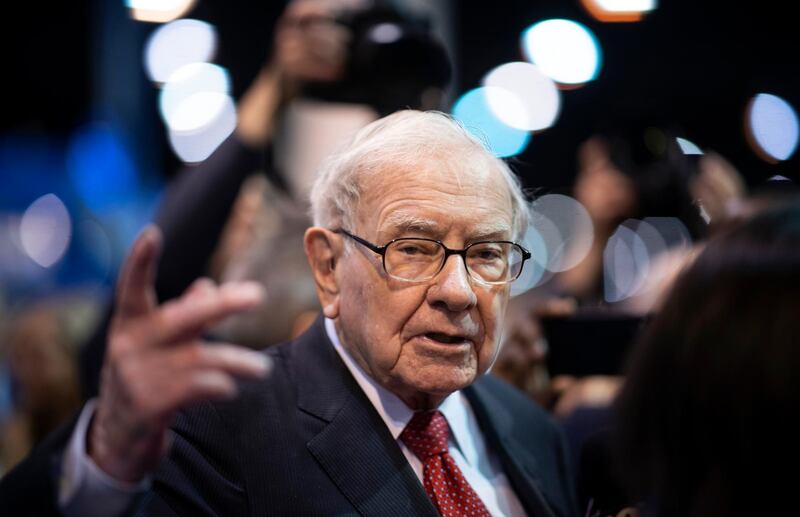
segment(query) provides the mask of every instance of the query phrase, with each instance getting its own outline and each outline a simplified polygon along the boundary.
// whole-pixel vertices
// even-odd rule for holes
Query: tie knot
[[[445,418],[439,410],[434,411],[416,412],[400,436],[404,444],[423,462],[432,456],[444,453],[448,451],[449,428]]]

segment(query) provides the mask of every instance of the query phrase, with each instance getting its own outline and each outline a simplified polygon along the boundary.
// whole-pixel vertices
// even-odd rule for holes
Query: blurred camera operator
[[[253,312],[236,316],[214,330],[217,337],[259,349],[299,335],[318,312],[319,306],[303,253],[302,236],[308,222],[307,192],[320,161],[357,130],[378,117],[404,107],[436,108],[451,74],[450,64],[443,45],[434,37],[425,19],[413,17],[387,3],[361,0],[293,0],[275,24],[272,52],[238,103],[236,131],[202,163],[184,168],[169,185],[155,221],[165,236],[155,287],[159,301],[177,297],[197,279],[208,275],[218,281],[255,280],[267,286],[268,296]],[[111,310],[108,317],[82,351],[82,379],[85,397],[96,395]]]

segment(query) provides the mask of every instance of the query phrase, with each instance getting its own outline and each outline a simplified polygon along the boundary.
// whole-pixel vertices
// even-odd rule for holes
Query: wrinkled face
[[[450,256],[439,275],[425,282],[412,283],[394,279],[386,275],[379,255],[352,241],[347,246],[337,268],[340,290],[340,306],[337,327],[344,344],[363,369],[382,385],[397,394],[412,408],[433,407],[445,396],[470,384],[490,367],[496,356],[500,339],[500,324],[507,304],[509,285],[485,285],[469,277],[461,256]],[[440,240],[449,248],[461,249],[473,242],[484,240],[512,240],[512,210],[508,187],[496,171],[450,172],[444,162],[429,158],[425,164],[367,180],[359,204],[355,227],[347,230],[379,246],[399,237],[422,237]]]

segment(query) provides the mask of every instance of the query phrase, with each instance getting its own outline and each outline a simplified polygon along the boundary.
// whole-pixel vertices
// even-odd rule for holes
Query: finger
[[[223,285],[212,291],[205,293],[182,297],[163,305],[159,314],[159,326],[153,331],[159,334],[158,339],[163,343],[172,343],[183,340],[196,335],[218,323],[225,318],[231,315],[248,310],[258,305],[264,297],[264,291],[262,286],[255,282],[232,282]]]
[[[157,397],[151,397],[146,404],[141,404],[146,413],[158,418],[164,415],[168,415],[192,403],[208,400],[223,400],[235,397],[238,392],[235,379],[229,374],[214,370],[190,370],[183,372],[176,372],[161,386]]]
[[[189,378],[189,382],[183,384],[183,390],[178,390],[178,394],[183,401],[182,405],[203,400],[228,399],[235,397],[238,393],[238,391],[235,380],[232,376],[215,370],[193,372]]]
[[[209,344],[194,340],[191,344],[172,349],[167,352],[168,355],[160,360],[168,364],[171,371],[192,370],[217,370],[239,377],[262,378],[268,374],[272,366],[272,360],[262,352],[258,352],[235,345],[220,343]]]
[[[157,415],[166,415],[193,403],[211,400],[220,400],[231,399],[238,395],[239,390],[234,375],[215,369],[196,369],[177,373],[171,377],[158,396],[152,400],[153,404],[150,409]]]
[[[209,278],[206,277],[202,277],[195,280],[186,290],[183,295],[189,298],[197,298],[202,296],[206,296],[215,291],[217,287],[215,282]]]
[[[157,260],[161,248],[162,236],[160,230],[154,225],[148,225],[139,235],[133,245],[130,253],[126,259],[121,270],[117,286],[116,307],[117,315],[121,317],[132,317],[146,313],[155,308],[156,304],[155,292],[153,287],[156,274]]]

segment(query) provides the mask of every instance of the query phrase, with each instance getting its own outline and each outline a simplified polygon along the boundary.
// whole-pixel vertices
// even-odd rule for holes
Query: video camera
[[[308,85],[305,91],[306,96],[329,101],[358,103],[371,105],[382,115],[404,108],[433,108],[429,97],[441,94],[451,78],[451,64],[443,44],[431,31],[431,24],[428,18],[406,12],[389,1],[374,1],[364,8],[347,10],[337,16],[334,20],[348,29],[352,36],[348,50],[345,76],[338,82],[325,84],[319,83]]]

